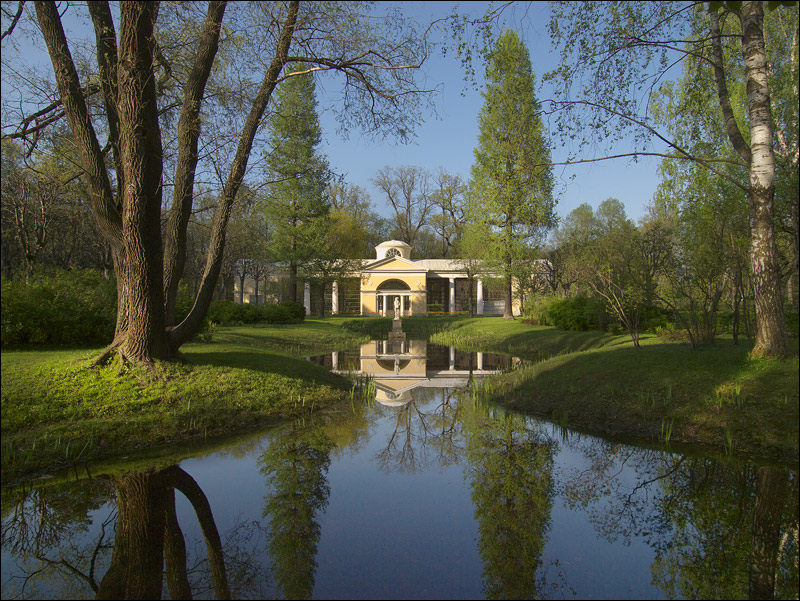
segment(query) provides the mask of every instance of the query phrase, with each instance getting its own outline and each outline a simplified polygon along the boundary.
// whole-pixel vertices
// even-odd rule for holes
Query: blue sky
[[[371,142],[354,131],[346,141],[337,136],[332,116],[322,111],[321,120],[324,131],[324,150],[336,172],[346,175],[346,180],[368,190],[376,209],[382,214],[389,214],[385,198],[370,182],[378,170],[386,166],[417,165],[436,171],[439,167],[468,180],[478,137],[478,114],[482,104],[480,89],[465,85],[463,70],[457,58],[436,53],[423,68],[427,85],[441,85],[441,91],[435,100],[439,119],[432,114],[418,130],[415,142],[408,145]],[[558,186],[557,213],[562,217],[585,201],[594,207],[607,198],[614,197],[623,202],[630,218],[637,220],[643,216],[658,184],[657,167],[661,159],[646,156],[633,164],[627,159],[617,159],[582,165],[553,167]],[[538,84],[542,74],[556,66],[558,57],[552,53],[547,26],[549,15],[548,2],[534,2],[517,6],[503,12],[505,25],[515,28],[527,45]],[[456,3],[444,2],[400,2],[401,6],[424,22],[432,16],[448,14]],[[484,12],[489,2],[458,3],[460,10],[478,16]],[[565,153],[555,145],[552,156],[555,162],[565,161]],[[541,100],[549,98],[549,89],[539,87],[537,97]],[[482,78],[482,68],[476,67],[477,75]]]
[[[322,150],[328,157],[332,168],[349,183],[361,186],[369,192],[376,210],[387,217],[390,212],[386,200],[370,181],[382,167],[389,166],[416,165],[434,172],[440,168],[468,179],[478,136],[478,114],[482,104],[481,89],[483,65],[475,64],[478,87],[465,83],[463,67],[451,52],[445,58],[436,50],[423,68],[423,84],[429,88],[437,87],[439,91],[435,98],[436,114],[427,115],[425,124],[417,129],[415,142],[407,145],[371,141],[354,130],[346,141],[339,136],[332,114],[325,112],[325,78],[318,83],[323,140]],[[558,189],[556,212],[563,217],[584,201],[595,207],[606,198],[615,197],[623,202],[630,217],[637,221],[642,216],[658,185],[657,158],[646,157],[634,164],[625,158],[581,165],[553,167]],[[503,12],[500,27],[513,27],[527,44],[538,83],[542,74],[556,66],[557,58],[552,52],[548,32],[549,4],[545,2],[515,3]],[[485,12],[488,2],[396,2],[408,16],[414,16],[421,23],[450,14],[455,5],[461,13],[479,16]],[[26,61],[44,59],[44,54],[24,43]],[[557,162],[565,160],[565,153],[555,143],[555,132],[551,131],[554,142],[552,158]],[[550,89],[540,86],[536,94],[541,101],[550,97]],[[9,92],[4,81],[3,94]]]

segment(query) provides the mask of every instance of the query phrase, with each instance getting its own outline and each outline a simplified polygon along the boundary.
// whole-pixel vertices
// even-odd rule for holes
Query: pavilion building
[[[324,295],[316,293],[307,282],[304,287],[303,301],[307,314],[318,313],[321,302],[327,314],[357,314],[367,316],[394,316],[394,299],[399,297],[401,317],[422,316],[433,314],[465,312],[469,310],[470,292],[470,274],[465,262],[455,259],[411,259],[411,245],[397,240],[389,240],[376,246],[376,258],[364,264],[359,271],[326,287]],[[502,314],[504,307],[502,283],[497,277],[472,274],[472,305],[476,314]],[[239,293],[237,281],[234,297],[237,301],[242,298],[243,302],[273,302],[281,300],[281,294],[274,289],[270,293],[267,285],[261,286],[262,294],[254,295],[255,283],[252,279],[244,279],[244,295]],[[513,313],[518,316],[520,310],[519,299],[514,298]]]

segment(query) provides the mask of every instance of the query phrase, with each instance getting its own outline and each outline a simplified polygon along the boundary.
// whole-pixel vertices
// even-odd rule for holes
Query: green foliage
[[[554,218],[553,178],[550,164],[550,150],[546,141],[544,125],[539,113],[540,107],[534,93],[534,79],[528,50],[514,30],[506,30],[489,56],[486,71],[486,88],[483,94],[484,103],[479,116],[479,144],[476,149],[469,195],[468,222],[488,224],[481,257],[493,265],[509,282],[524,261],[529,258],[530,244],[552,225]],[[507,310],[511,304],[507,298]]]
[[[318,255],[326,236],[327,216],[330,209],[325,193],[330,177],[328,163],[318,152],[317,148],[321,140],[321,129],[318,116],[313,74],[292,74],[282,82],[276,92],[275,108],[268,122],[271,149],[266,159],[268,179],[272,181],[264,209],[275,228],[271,250],[273,259],[289,262],[292,270]],[[289,73],[297,72],[304,67],[294,66]]]
[[[207,316],[210,322],[222,325],[237,325],[259,323],[278,324],[301,323],[305,317],[305,308],[301,303],[288,301],[277,304],[243,304],[225,300],[219,300],[211,303]]]
[[[330,489],[327,479],[327,474],[331,461],[330,455],[335,445],[320,426],[304,426],[295,421],[291,428],[280,431],[259,459],[260,472],[265,476],[271,493],[266,499],[262,516],[270,521],[268,544],[273,564],[273,575],[285,599],[307,599],[311,597],[317,565],[315,559],[321,532],[319,519],[327,507]]]
[[[593,297],[583,294],[554,301],[547,309],[547,321],[562,330],[575,331],[582,331],[597,330],[604,331],[608,329],[610,319],[602,303]]]
[[[113,278],[106,279],[96,270],[62,270],[53,269],[40,272],[30,277],[28,283],[2,278],[2,347],[28,345],[80,346],[106,343],[113,337],[116,318],[116,284]]]

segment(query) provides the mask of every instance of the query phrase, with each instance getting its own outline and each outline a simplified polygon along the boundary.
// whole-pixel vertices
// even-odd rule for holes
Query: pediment
[[[419,266],[413,261],[395,256],[397,257],[389,257],[376,261],[365,266],[364,271],[398,271],[407,272],[411,271],[428,272],[427,268]]]

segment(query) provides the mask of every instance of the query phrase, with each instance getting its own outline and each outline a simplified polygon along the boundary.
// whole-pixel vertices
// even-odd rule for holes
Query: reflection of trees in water
[[[205,593],[201,583],[207,577],[217,598],[231,598],[225,563],[225,554],[207,498],[194,479],[177,465],[161,469],[150,469],[127,473],[107,480],[83,480],[66,485],[49,487],[22,494],[21,502],[3,522],[3,546],[21,561],[25,574],[14,596],[25,597],[27,585],[55,589],[59,598],[84,597],[93,594],[98,598],[160,598],[165,580],[171,598],[191,598],[192,594]],[[196,562],[189,560],[183,535],[175,510],[175,490],[181,492],[192,505],[205,540],[207,560]],[[116,500],[116,505],[88,544],[82,545],[73,542],[75,534],[89,530],[90,522],[89,512]],[[60,500],[69,500],[71,511],[56,511]],[[240,560],[237,564],[237,577],[244,576]],[[34,528],[30,521],[31,516],[40,518]],[[205,567],[206,575],[198,574],[198,567]],[[107,565],[102,579],[97,575]]]
[[[386,446],[377,454],[378,464],[381,470],[388,472],[413,473],[425,467],[434,460],[441,468],[457,463],[463,448],[461,441],[460,408],[464,398],[464,391],[439,388],[418,388],[414,390],[415,398],[401,407],[396,408],[394,429],[387,439]],[[433,400],[439,401],[432,409],[425,411]]]
[[[544,595],[544,574],[541,568],[543,549],[548,537],[553,494],[553,463],[556,444],[525,418],[511,413],[492,412],[476,407],[464,416],[467,467],[466,476],[470,481],[479,531],[479,549],[484,564],[483,581],[486,597],[492,599],[533,599]]]
[[[590,462],[587,468],[567,475],[563,483],[564,494],[571,504],[586,507],[599,535],[611,541],[621,536],[626,543],[633,536],[641,536],[656,552],[651,568],[654,583],[670,598],[763,598],[798,598],[798,509],[797,474],[775,468],[763,467],[757,469],[748,464],[728,464],[706,458],[672,455],[653,450],[637,449],[593,439],[583,439],[575,445]],[[619,477],[626,465],[636,473],[635,483]]]
[[[320,527],[316,518],[327,506],[330,490],[327,480],[327,476],[333,444],[320,427],[304,427],[297,422],[290,427],[276,434],[260,459],[261,471],[265,476],[272,492],[266,499],[263,516],[269,518],[268,546],[272,562],[272,575],[285,599],[306,599],[312,596],[317,565],[316,555],[320,534]]]
[[[4,549],[16,555],[40,556],[61,541],[75,537],[80,533],[88,530],[90,521],[88,513],[102,506],[113,493],[113,487],[109,481],[92,479],[66,483],[58,487],[44,486],[33,488],[24,483],[15,489],[4,493],[4,515],[2,525],[2,545]]]

